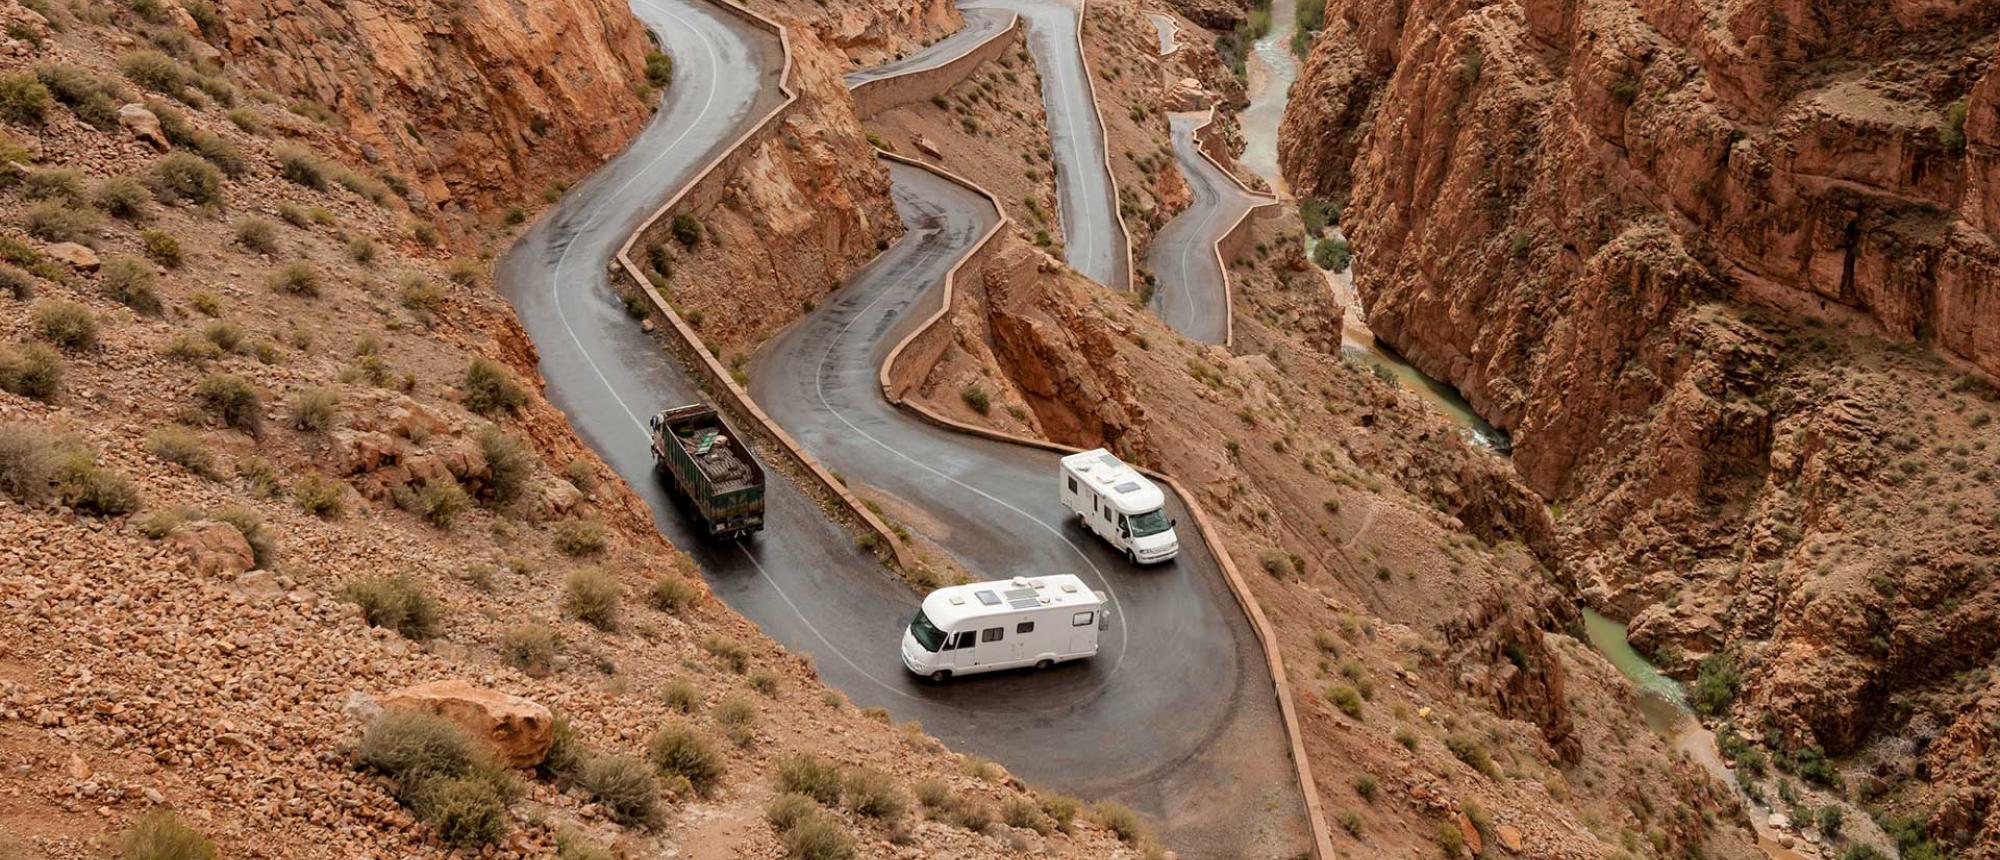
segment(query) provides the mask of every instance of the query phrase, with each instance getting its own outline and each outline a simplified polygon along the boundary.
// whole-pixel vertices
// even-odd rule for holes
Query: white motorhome
[[[948,586],[929,593],[901,640],[902,661],[910,671],[937,681],[960,675],[1031,666],[1043,669],[1060,662],[1094,657],[1098,650],[1099,632],[1109,626],[1104,596],[1090,589],[1075,575],[1050,575]]]
[[[1175,558],[1179,548],[1173,522],[1164,511],[1165,495],[1152,481],[1102,448],[1066,456],[1061,460],[1060,495],[1065,506],[1078,517],[1080,522],[1124,553],[1135,564],[1162,562]]]

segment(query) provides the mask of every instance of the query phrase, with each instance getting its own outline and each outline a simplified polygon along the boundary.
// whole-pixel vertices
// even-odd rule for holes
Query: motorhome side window
[[[981,631],[981,642],[994,642],[1001,641],[1004,635],[1004,628],[999,627],[988,628]]]
[[[1033,622],[1021,622],[1016,625],[1016,634],[1028,634],[1033,632],[1035,626]]]
[[[1067,480],[1068,491],[1073,494],[1078,492],[1078,485],[1074,477],[1069,477]]]
[[[974,646],[975,642],[975,633],[971,631],[966,631],[957,634],[952,648],[969,648]]]
[[[1081,611],[1073,614],[1072,625],[1076,627],[1085,627],[1091,625],[1094,621],[1094,612],[1090,611]]]

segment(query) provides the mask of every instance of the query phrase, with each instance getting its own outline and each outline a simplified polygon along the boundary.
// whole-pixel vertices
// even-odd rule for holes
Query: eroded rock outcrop
[[[531,3],[478,0],[447,4],[429,0],[400,4],[306,0],[222,0],[206,33],[190,18],[183,23],[202,44],[218,47],[217,62],[283,96],[305,115],[317,114],[341,133],[332,138],[348,155],[399,174],[419,193],[413,205],[454,212],[522,199],[554,180],[568,178],[614,154],[649,117],[642,61],[649,46],[643,27],[620,0],[553,0]]]

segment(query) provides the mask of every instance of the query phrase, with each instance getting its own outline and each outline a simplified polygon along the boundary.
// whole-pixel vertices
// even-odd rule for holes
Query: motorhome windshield
[[[910,624],[910,630],[913,636],[927,652],[937,652],[946,638],[946,634],[937,628],[921,610]]]
[[[1131,535],[1135,537],[1145,537],[1161,533],[1170,529],[1172,525],[1162,509],[1156,510],[1130,517],[1129,524]]]

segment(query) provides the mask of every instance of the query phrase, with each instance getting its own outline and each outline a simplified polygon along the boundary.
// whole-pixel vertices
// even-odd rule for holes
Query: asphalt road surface
[[[1030,50],[1040,72],[1042,93],[1058,187],[1058,203],[1066,262],[1072,269],[1097,282],[1123,290],[1130,284],[1128,239],[1118,218],[1117,197],[1106,159],[1105,132],[1094,109],[1090,79],[1078,44],[1079,6],[1063,0],[969,0],[958,5],[963,10],[994,9],[1018,13],[1026,23]]]
[[[626,316],[604,273],[622,240],[664,199],[778,102],[776,39],[699,0],[638,0],[633,7],[675,58],[676,78],[655,118],[624,152],[567,194],[498,262],[496,277],[539,350],[550,399],[609,464],[647,501],[663,534],[694,557],[717,595],[786,647],[812,655],[823,678],[862,706],[883,706],[900,719],[914,719],[955,749],[987,756],[1034,783],[1092,798],[1117,797],[1155,819],[1168,843],[1190,857],[1294,856],[1305,844],[1303,813],[1268,677],[1253,637],[1191,524],[1183,526],[1184,556],[1168,566],[1136,571],[1060,514],[1052,454],[949,434],[917,422],[882,401],[873,371],[903,310],[937,279],[993,216],[982,201],[924,171],[893,167],[897,204],[913,229],[842,291],[763,350],[753,366],[753,391],[816,454],[860,488],[931,514],[919,527],[983,576],[1075,571],[1116,600],[1114,620],[1099,658],[1050,670],[977,676],[935,686],[906,673],[896,648],[919,599],[779,471],[770,472],[766,530],[741,542],[710,542],[697,534],[653,472],[644,420],[652,410],[700,397],[679,363]]]
[[[1182,335],[1207,343],[1224,343],[1228,337],[1230,305],[1224,274],[1215,252],[1215,242],[1225,235],[1249,209],[1267,200],[1245,191],[1201,154],[1192,132],[1206,120],[1206,114],[1175,114],[1170,117],[1174,157],[1191,191],[1192,205],[1162,227],[1146,251],[1147,262],[1157,281],[1151,304],[1156,314]]]
[[[894,200],[909,232],[814,312],[773,339],[750,364],[751,393],[790,434],[865,497],[887,497],[890,512],[915,512],[911,525],[937,540],[965,566],[986,579],[1074,572],[1113,600],[1113,624],[1096,659],[1046,670],[969,677],[934,687],[907,674],[890,644],[914,607],[915,597],[850,609],[851,666],[820,668],[836,679],[849,669],[863,680],[849,695],[917,717],[954,746],[988,753],[1028,780],[1095,797],[1117,797],[1169,825],[1170,843],[1193,856],[1256,857],[1286,825],[1283,809],[1299,809],[1269,676],[1252,632],[1178,499],[1169,499],[1185,546],[1179,559],[1166,565],[1137,569],[1071,518],[1057,500],[1058,454],[947,432],[893,407],[881,395],[876,371],[909,321],[913,304],[933,289],[997,217],[984,199],[927,171],[891,163]]]
[[[893,77],[947,63],[956,58],[1007,26],[1012,17],[1007,10],[999,8],[966,8],[961,10],[964,26],[954,34],[900,60],[847,73],[843,77],[844,83],[851,89],[869,81]]]

